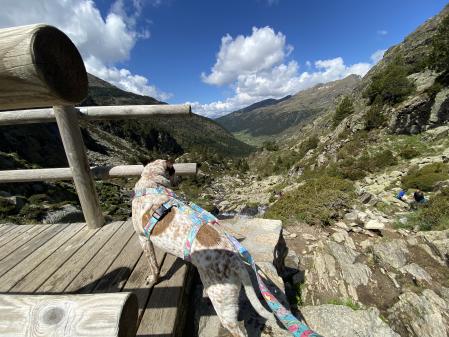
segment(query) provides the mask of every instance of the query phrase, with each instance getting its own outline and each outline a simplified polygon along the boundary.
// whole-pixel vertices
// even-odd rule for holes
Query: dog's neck
[[[134,187],[135,190],[149,188],[156,188],[160,186],[164,187],[169,188],[171,187],[170,180],[160,175],[153,175],[149,176],[141,177]]]

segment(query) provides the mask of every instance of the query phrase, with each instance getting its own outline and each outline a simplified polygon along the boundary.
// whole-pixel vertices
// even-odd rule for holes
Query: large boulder
[[[300,310],[306,321],[312,329],[323,336],[328,337],[357,336],[358,337],[401,337],[391,329],[379,316],[379,311],[375,308],[370,308],[367,310],[354,310],[346,306],[338,305],[329,305],[311,306],[304,307]]]

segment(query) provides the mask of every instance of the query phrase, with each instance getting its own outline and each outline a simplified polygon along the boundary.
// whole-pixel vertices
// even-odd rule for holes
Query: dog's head
[[[171,187],[174,183],[174,177],[175,171],[173,165],[170,161],[164,160],[159,159],[147,164],[142,172],[141,177],[135,186],[136,189],[145,188],[152,188],[161,185],[167,187]]]

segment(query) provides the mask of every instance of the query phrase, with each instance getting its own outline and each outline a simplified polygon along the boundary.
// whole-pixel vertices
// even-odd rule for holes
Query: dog
[[[260,316],[268,320],[273,320],[273,315],[261,305],[253,288],[249,274],[237,251],[219,226],[208,223],[200,227],[190,246],[190,261],[197,269],[205,290],[223,326],[235,337],[244,337],[248,334],[241,329],[237,321],[239,292],[242,285],[251,304]],[[145,235],[145,228],[154,212],[171,198],[166,194],[141,193],[147,189],[165,188],[169,194],[174,177],[174,170],[172,165],[169,161],[157,160],[145,166],[140,178],[135,186],[135,196],[132,202],[132,218],[134,229],[137,234],[143,250],[149,261],[149,275],[146,281],[151,288],[158,280],[159,270],[154,250],[154,246],[177,257],[185,258],[185,242],[193,225],[190,217],[176,207],[172,207],[154,226],[149,236]]]

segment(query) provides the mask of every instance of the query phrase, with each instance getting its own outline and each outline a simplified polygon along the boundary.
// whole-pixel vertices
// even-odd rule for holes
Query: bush
[[[354,108],[352,100],[347,96],[344,97],[344,98],[337,107],[335,113],[333,117],[333,125],[334,127],[338,126],[343,119],[350,115],[354,113]]]
[[[317,148],[317,147],[319,143],[319,139],[317,135],[313,135],[309,137],[306,140],[301,143],[299,151],[302,156],[306,154],[309,151],[313,149]]]
[[[386,104],[395,104],[402,101],[415,90],[415,85],[407,78],[408,70],[401,57],[398,57],[391,62],[383,69],[373,76],[371,84],[368,87],[363,94],[369,101],[369,105],[376,103],[381,105]]]
[[[402,148],[399,152],[399,156],[404,159],[411,159],[420,155],[420,152],[415,148],[409,145],[405,146],[407,147]]]
[[[420,189],[424,191],[432,191],[433,187],[437,182],[447,180],[449,177],[449,167],[447,164],[439,163],[428,164],[420,169],[417,167],[412,168],[402,179],[402,183],[405,188],[416,188]]]
[[[262,143],[262,148],[267,150],[268,151],[277,151],[279,150],[279,146],[273,141],[266,141]]]
[[[432,40],[431,51],[429,55],[428,60],[429,67],[438,71],[445,72],[449,72],[449,16],[446,16],[442,21],[437,31]]]
[[[305,180],[303,185],[294,191],[288,193],[271,206],[265,214],[265,218],[276,218],[281,220],[288,224],[298,221],[303,221],[310,224],[329,225],[341,216],[344,209],[349,207],[354,197],[352,183],[340,178],[324,175]]]
[[[376,104],[376,105],[371,106],[366,115],[365,116],[365,130],[368,130],[367,131],[379,128],[385,125],[386,121],[386,118],[383,113],[381,105]]]
[[[369,168],[370,172],[374,172],[380,169],[382,169],[386,167],[393,166],[397,164],[397,159],[392,152],[393,151],[388,150],[384,150],[374,154],[369,160]]]

